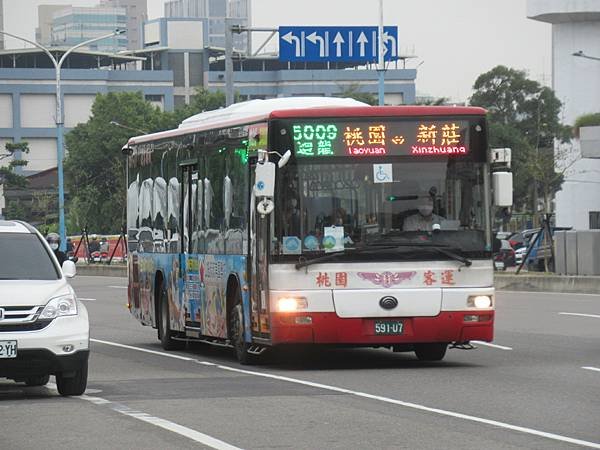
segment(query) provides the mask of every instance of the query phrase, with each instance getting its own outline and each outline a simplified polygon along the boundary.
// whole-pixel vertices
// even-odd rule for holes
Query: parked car
[[[494,266],[496,270],[505,270],[509,267],[515,266],[516,262],[515,255],[515,251],[507,240],[501,240],[501,247],[499,251],[494,256]]]
[[[87,385],[89,349],[89,322],[86,308],[77,298],[67,279],[75,276],[76,269],[73,261],[66,260],[61,267],[45,239],[31,225],[18,221],[0,221],[0,376],[24,383],[28,386],[42,386],[48,383],[50,375],[55,375],[58,391],[63,396],[83,394]]]
[[[534,229],[529,229],[523,230],[519,232],[514,233],[509,237],[507,239],[512,247],[512,248],[516,250],[523,247],[527,248],[532,236],[536,234],[539,230],[539,227]]]

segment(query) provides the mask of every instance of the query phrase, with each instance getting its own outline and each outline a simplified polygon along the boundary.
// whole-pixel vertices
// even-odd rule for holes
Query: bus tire
[[[448,345],[447,343],[427,343],[425,344],[415,344],[414,349],[415,353],[417,357],[420,361],[439,361],[443,359],[446,353]]]
[[[160,310],[158,327],[159,327],[158,333],[160,338],[161,344],[164,350],[180,350],[184,348],[187,342],[173,339],[174,333],[170,328],[170,321],[169,312],[168,297],[164,289],[161,289],[159,300]]]
[[[237,302],[233,307],[230,314],[230,339],[234,349],[236,357],[240,364],[245,365],[251,364],[255,361],[252,354],[248,353],[249,344],[245,342],[244,335],[244,327],[243,312],[240,295],[238,291]]]

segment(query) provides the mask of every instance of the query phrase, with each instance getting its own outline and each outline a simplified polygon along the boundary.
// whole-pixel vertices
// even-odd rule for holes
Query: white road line
[[[91,338],[90,341],[93,342],[109,345],[139,351],[157,355],[187,361],[196,361],[195,359],[187,357],[180,356],[175,354],[167,353],[137,347],[101,340]]]
[[[600,294],[578,293],[567,293],[547,291],[523,291],[505,290],[499,289],[495,292],[503,293],[520,294],[533,294],[554,295],[558,295],[563,296],[567,295],[574,296],[584,296],[599,297]]]
[[[561,315],[578,316],[594,318],[600,318],[600,315],[590,314],[578,313],[560,312],[557,314]]]
[[[594,371],[600,372],[600,368],[585,366],[580,368],[582,368],[582,369]]]
[[[563,442],[600,449],[600,443],[596,443],[538,430],[493,420],[442,409],[435,408],[385,397],[328,385],[272,374],[247,370],[216,364],[206,361],[195,360],[190,358],[193,361],[228,371],[293,383],[330,391],[337,392],[387,403],[393,404],[440,415],[453,417],[473,422],[481,423],[497,427],[520,432],[553,440]],[[97,342],[155,354],[159,354],[163,356],[175,356],[159,352],[147,350],[143,348],[135,347],[107,341],[95,341]]]
[[[78,297],[79,300],[84,301],[96,301],[96,299],[94,298],[86,298]]]
[[[241,450],[241,449],[213,437],[192,429],[164,419],[150,415],[141,411],[133,410],[123,404],[115,403],[103,398],[91,396],[84,394],[78,398],[98,405],[106,405],[114,411],[175,433],[194,441],[218,450]],[[57,390],[56,384],[52,383],[46,385],[54,390]]]
[[[107,287],[117,289],[126,289],[129,287],[127,286],[122,286],[110,285]]]
[[[485,346],[499,349],[504,350],[513,350],[513,348],[511,347],[503,346],[486,342],[480,341],[471,341],[473,344]]]

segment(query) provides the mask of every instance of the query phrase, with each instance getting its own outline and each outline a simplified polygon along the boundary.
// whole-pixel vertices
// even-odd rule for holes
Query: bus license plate
[[[17,358],[17,340],[12,340],[10,341],[0,341],[0,359]]]
[[[374,329],[375,335],[401,335],[403,332],[403,321],[375,321],[374,325]]]

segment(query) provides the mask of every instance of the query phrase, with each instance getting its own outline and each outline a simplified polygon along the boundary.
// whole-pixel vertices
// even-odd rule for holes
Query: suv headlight
[[[66,316],[77,315],[77,307],[75,298],[71,295],[66,295],[58,297],[52,299],[48,302],[40,315],[40,319],[53,319],[62,316]]]

